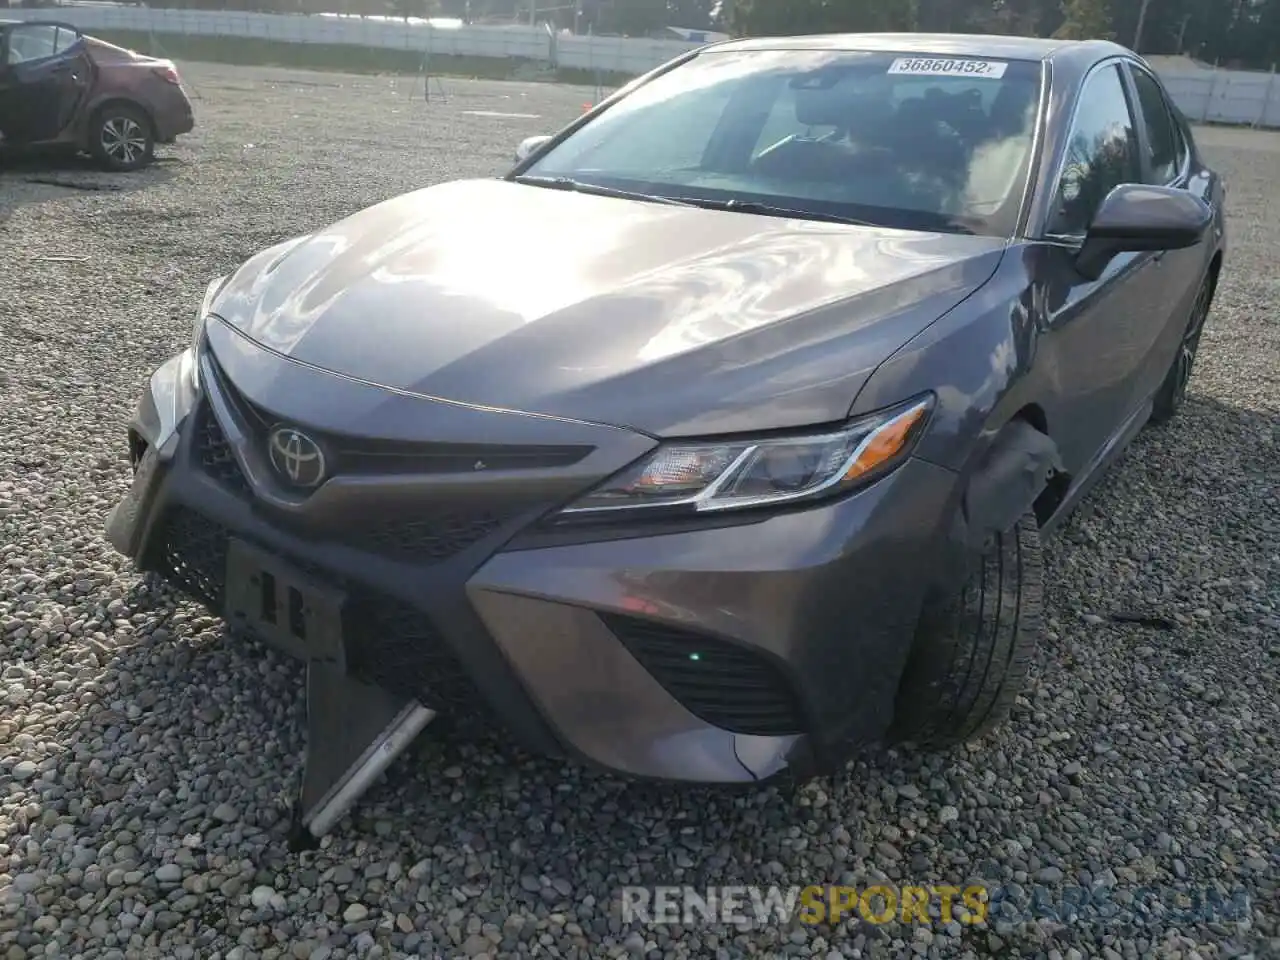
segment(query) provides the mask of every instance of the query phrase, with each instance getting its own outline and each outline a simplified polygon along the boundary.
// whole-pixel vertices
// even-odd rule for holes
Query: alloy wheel
[[[1193,307],[1190,319],[1180,346],[1175,368],[1174,394],[1176,402],[1180,402],[1184,399],[1193,371],[1194,364],[1209,308],[1211,289],[1209,282],[1205,282],[1200,289]]]
[[[123,166],[132,166],[145,155],[147,148],[147,137],[139,123],[128,116],[115,116],[106,120],[101,128],[100,140],[103,151],[113,160]]]

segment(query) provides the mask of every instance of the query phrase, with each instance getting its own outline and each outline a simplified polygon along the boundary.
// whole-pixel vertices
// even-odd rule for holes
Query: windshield
[[[1027,178],[1041,82],[1039,62],[837,51],[711,50],[643,85],[549,150],[523,173],[528,177],[561,178],[609,188],[712,203],[737,200],[821,216],[855,219],[891,227],[1011,235]]]

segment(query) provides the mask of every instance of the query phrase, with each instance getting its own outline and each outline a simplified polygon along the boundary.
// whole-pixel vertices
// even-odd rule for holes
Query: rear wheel
[[[96,113],[89,129],[89,148],[96,160],[110,170],[124,172],[135,170],[147,165],[153,159],[155,142],[150,120],[142,110],[130,104],[107,104]]]
[[[1154,398],[1151,422],[1162,423],[1173,417],[1185,402],[1188,385],[1192,375],[1204,326],[1210,309],[1214,288],[1214,279],[1211,273],[1203,281],[1195,300],[1183,334],[1178,353]]]
[[[929,749],[944,748],[979,738],[1005,719],[1023,688],[1042,628],[1043,576],[1039,530],[1034,513],[1028,511],[1009,532],[994,537],[957,595],[927,602],[897,698],[892,739],[911,742]]]

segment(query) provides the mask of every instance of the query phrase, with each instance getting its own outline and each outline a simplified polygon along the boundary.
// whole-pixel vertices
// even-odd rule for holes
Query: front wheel
[[[942,749],[980,738],[1006,718],[1024,685],[1041,632],[1044,581],[1039,530],[1034,513],[1028,511],[1011,530],[994,538],[957,594],[926,603],[897,698],[892,740],[913,742],[927,749]]]
[[[1210,309],[1214,287],[1213,276],[1205,277],[1198,291],[1180,343],[1178,352],[1153,400],[1153,408],[1150,419],[1153,423],[1162,423],[1171,419],[1184,404],[1205,323]]]
[[[155,142],[149,118],[138,108],[129,104],[108,104],[96,113],[90,127],[89,138],[90,151],[97,161],[109,170],[123,172],[137,170],[147,165],[153,159]]]

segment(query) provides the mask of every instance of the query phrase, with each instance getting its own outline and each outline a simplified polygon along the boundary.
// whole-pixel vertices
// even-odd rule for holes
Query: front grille
[[[360,475],[390,475],[413,473],[433,475],[491,470],[546,469],[570,466],[584,459],[594,448],[587,445],[527,445],[468,443],[416,442],[364,437],[324,431],[306,424],[298,425],[324,448],[331,470],[337,473]],[[252,402],[235,387],[210,352],[209,361],[216,387],[257,443],[264,444],[271,428],[287,420]]]
[[[800,707],[793,690],[779,669],[764,657],[726,641],[648,621],[620,615],[601,615],[605,623],[647,671],[691,713],[708,723],[735,733],[766,736],[786,736],[805,732]]]
[[[449,559],[493,533],[514,517],[511,513],[491,510],[434,509],[420,516],[406,515],[372,524],[364,523],[350,530],[329,531],[327,535],[351,547],[379,554],[398,561],[425,564],[439,563]],[[209,403],[202,403],[195,414],[195,441],[196,457],[201,469],[233,494],[248,497],[253,492]]]
[[[196,452],[200,465],[204,471],[232,492],[241,495],[247,495],[250,490],[248,483],[242,472],[229,443],[209,404],[202,401],[195,414],[195,438]]]
[[[491,512],[441,512],[416,519],[405,518],[377,523],[371,527],[352,532],[344,541],[355,547],[384,555],[392,559],[420,563],[439,563],[449,559],[493,533],[511,518]]]
[[[437,474],[505,469],[554,468],[579,461],[593,449],[588,446],[526,446],[442,443],[409,443],[328,433],[303,427],[324,449],[333,475],[388,475],[404,473]],[[460,504],[455,506],[434,502],[419,512],[409,509],[390,520],[370,522],[362,520],[349,528],[343,521],[296,532],[309,538],[329,540],[399,562],[427,565],[445,562],[515,520],[519,512]],[[252,497],[252,489],[208,401],[199,405],[194,418],[194,453],[200,469],[237,497]],[[228,379],[209,351],[207,388],[218,393],[260,457],[265,456],[268,431],[280,419],[249,401]]]
[[[328,580],[346,591],[349,600],[343,615],[343,631],[349,669],[360,678],[455,716],[482,712],[481,698],[455,655],[424,613],[404,602],[363,585],[333,575],[300,558],[289,556],[281,558],[310,574]],[[159,532],[157,554],[164,575],[178,587],[221,615],[225,601],[228,529],[186,507],[175,507],[166,514]]]

